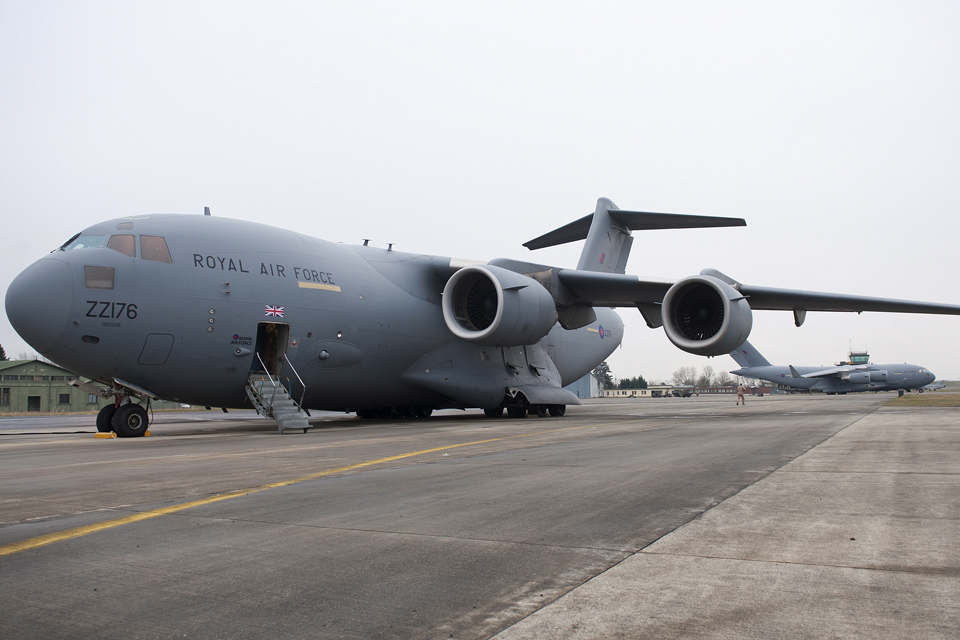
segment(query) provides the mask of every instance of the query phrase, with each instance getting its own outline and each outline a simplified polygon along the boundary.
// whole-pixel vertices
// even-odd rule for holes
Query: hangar
[[[30,412],[95,412],[114,401],[69,385],[69,381],[76,381],[80,378],[74,373],[52,363],[36,359],[28,360],[0,361],[0,414]],[[154,407],[158,409],[178,408],[179,404],[168,402],[155,402]]]

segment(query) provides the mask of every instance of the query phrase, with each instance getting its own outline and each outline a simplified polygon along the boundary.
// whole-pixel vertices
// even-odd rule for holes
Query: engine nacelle
[[[873,371],[869,372],[869,382],[887,382],[888,377],[888,372],[885,370],[881,370],[879,371]]]
[[[491,346],[518,346],[536,343],[548,333],[557,321],[556,305],[552,296],[545,288],[532,278],[495,266],[476,266],[463,267],[451,276],[443,290],[442,309],[445,322],[449,330],[457,337],[474,343]]]
[[[870,382],[871,376],[870,372],[852,372],[848,374],[841,378],[852,384],[865,384]]]
[[[680,280],[669,289],[663,299],[661,311],[664,329],[670,341],[679,348],[690,353],[707,356],[729,354],[743,344],[752,329],[752,310],[742,295],[725,282],[712,276],[697,275]]]

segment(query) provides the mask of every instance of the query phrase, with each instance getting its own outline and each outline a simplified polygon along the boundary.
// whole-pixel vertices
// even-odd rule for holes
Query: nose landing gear
[[[92,382],[73,384],[89,393],[95,393],[105,398],[113,398],[114,402],[103,407],[99,412],[96,419],[97,431],[103,433],[115,432],[118,437],[135,437],[148,435],[149,418],[148,414],[151,400],[157,399],[156,395],[140,387],[113,378],[114,385],[107,388],[98,387]],[[133,402],[134,398],[139,402]]]
[[[125,404],[121,404],[119,407],[114,404],[103,407],[98,414],[96,422],[98,432],[107,433],[112,431],[116,433],[118,437],[135,437],[145,435],[149,422],[147,408],[129,401]]]

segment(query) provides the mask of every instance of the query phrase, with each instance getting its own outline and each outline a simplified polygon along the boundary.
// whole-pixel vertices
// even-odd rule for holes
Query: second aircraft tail
[[[748,341],[744,341],[744,343],[736,350],[729,354],[742,368],[762,366],[771,366],[771,363],[766,360]]]

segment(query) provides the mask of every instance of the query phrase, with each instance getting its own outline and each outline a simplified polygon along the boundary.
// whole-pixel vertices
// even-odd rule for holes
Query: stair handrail
[[[298,407],[302,412],[303,408],[302,406],[306,388],[305,384],[293,365],[287,357],[285,353],[283,356],[284,366],[288,365],[294,373],[296,377],[300,383],[303,390],[301,395],[300,402],[296,403]]]
[[[277,382],[274,381],[273,378],[260,355],[257,350],[256,354],[259,361],[263,367],[263,371],[267,374],[274,388],[273,393],[271,397],[270,407],[271,415],[273,411],[273,407],[277,390]],[[260,389],[257,393],[262,396],[262,378],[261,383]]]

